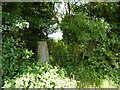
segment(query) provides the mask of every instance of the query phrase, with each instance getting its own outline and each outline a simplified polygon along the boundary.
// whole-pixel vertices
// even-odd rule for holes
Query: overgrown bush
[[[112,80],[112,84],[114,87],[118,87],[117,86],[119,82],[119,78],[117,70],[116,70],[109,65],[108,65],[106,61],[103,60],[95,62],[96,61],[91,62],[93,61],[89,61],[86,59],[82,60],[82,57],[84,56],[79,57],[78,54],[82,52],[83,54],[82,50],[79,49],[80,46],[76,44],[73,45],[69,44],[69,45],[64,43],[63,41],[55,42],[51,42],[53,41],[49,42],[50,56],[51,62],[49,62],[53,65],[59,65],[66,70],[67,74],[68,77],[72,78],[74,77],[78,83],[77,87],[83,87],[85,88],[91,85],[91,87],[102,87],[103,80],[107,80],[111,82]],[[98,57],[100,57],[99,54]],[[108,87],[107,85],[106,87]],[[111,88],[111,85],[110,86]]]
[[[27,61],[32,60],[30,59],[33,54],[32,51],[28,51],[28,49],[24,47],[24,42],[23,42],[18,38],[14,39],[11,35],[11,37],[7,37],[3,44],[3,48],[2,53],[3,51],[2,62],[2,67],[3,67],[2,69],[3,73],[3,77],[9,76],[9,78],[11,78],[17,74],[19,74],[21,70],[24,65],[21,64],[23,64]]]
[[[48,42],[50,57],[50,63],[54,65],[59,64],[60,66],[64,66],[65,62],[69,62],[69,57],[70,53],[69,53],[67,48],[69,47],[62,41],[54,42],[53,40],[49,40]],[[54,60],[55,60],[55,61],[54,62]]]
[[[66,68],[67,64],[65,63],[70,63],[75,67],[77,66],[78,68],[76,72],[78,73],[80,77],[86,81],[91,81],[92,79],[94,83],[94,80],[97,84],[97,80],[99,83],[101,79],[105,79],[107,75],[107,77],[108,77],[116,83],[119,84],[119,75],[118,71],[119,67],[119,59],[120,61],[119,52],[119,43],[120,45],[119,35],[116,33],[119,33],[119,31],[115,31],[111,30],[112,27],[102,19],[93,18],[88,17],[84,14],[79,14],[81,15],[76,15],[66,16],[63,20],[61,24],[61,28],[63,32],[63,40],[53,44],[52,46],[51,44],[51,54],[53,61],[62,66],[64,65]],[[82,68],[79,69],[79,65],[80,67],[82,63]],[[88,75],[86,74],[88,71]],[[83,69],[83,73],[82,71]]]
[[[9,13],[4,13],[3,11],[3,26],[2,31],[3,29],[2,35],[2,39],[3,43],[2,48],[2,70],[3,84],[6,79],[10,79],[14,77],[14,76],[18,74],[23,73],[24,69],[23,67],[26,67],[27,63],[30,63],[28,62],[33,61],[31,57],[33,56],[33,52],[28,50],[26,47],[25,41],[21,40],[22,33],[20,33],[20,30],[25,30],[23,29],[29,26],[26,26],[27,21],[26,23],[22,18],[15,17],[17,18],[11,17]]]

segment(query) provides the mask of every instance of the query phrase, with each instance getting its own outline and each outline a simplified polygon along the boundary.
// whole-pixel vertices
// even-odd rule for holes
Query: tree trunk
[[[68,1],[67,5],[68,3],[68,13],[70,16],[70,3]]]

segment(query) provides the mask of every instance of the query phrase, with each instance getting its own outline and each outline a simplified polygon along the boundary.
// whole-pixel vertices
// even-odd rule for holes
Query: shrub
[[[51,54],[53,61],[62,66],[63,63],[66,69],[66,63],[68,63],[70,62],[75,68],[77,65],[78,69],[82,61],[83,66],[85,65],[86,67],[82,67],[87,71],[81,73],[82,68],[77,72],[81,74],[80,75],[85,81],[89,80],[93,80],[93,82],[96,78],[96,82],[100,82],[101,79],[105,79],[106,77],[107,76],[117,84],[119,84],[119,75],[118,71],[119,67],[119,58],[120,60],[119,53],[119,45],[120,43],[119,36],[117,33],[120,31],[113,31],[108,23],[105,22],[104,19],[100,19],[94,18],[92,19],[83,14],[79,14],[81,15],[76,15],[66,16],[63,20],[61,24],[61,30],[63,31],[63,35],[64,39],[63,40],[56,43],[52,44]],[[88,72],[88,76],[87,77],[86,72]],[[58,59],[59,61],[55,60]]]
[[[28,49],[26,48],[24,48],[24,42],[23,42],[18,38],[14,39],[13,37],[9,38],[7,37],[3,44],[3,48],[2,53],[3,51],[2,60],[2,67],[3,67],[2,69],[3,77],[9,76],[7,77],[11,78],[17,74],[19,74],[23,66],[22,64],[23,64],[27,61],[31,60],[31,56],[33,55],[32,51],[28,51]]]
[[[10,79],[14,77],[14,76],[23,72],[23,67],[26,67],[27,63],[31,61],[33,61],[31,57],[33,56],[33,52],[28,50],[26,47],[25,41],[21,40],[22,33],[20,33],[20,30],[25,30],[23,29],[27,26],[26,25],[22,23],[25,21],[21,18],[16,17],[16,18],[9,16],[9,14],[3,12],[3,29],[2,27],[3,31],[2,36],[3,41],[2,50],[2,68],[3,66],[2,71],[3,83],[4,85],[4,81],[9,78]],[[17,26],[16,25],[16,24],[21,24]]]
[[[9,79],[5,81],[5,86],[4,84],[3,88],[57,88],[66,87],[70,87],[72,88],[77,86],[77,84],[75,80],[74,79],[70,79],[66,77],[66,72],[63,68],[62,70],[59,66],[54,66],[54,67],[46,63],[47,64],[43,63],[39,63],[39,62],[37,63],[31,63],[31,65],[26,67],[27,68],[23,68],[26,70],[23,74],[19,75],[17,75],[13,78],[15,79]]]

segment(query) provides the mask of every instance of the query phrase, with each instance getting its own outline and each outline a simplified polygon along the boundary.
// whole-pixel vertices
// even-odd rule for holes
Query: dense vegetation
[[[120,17],[119,18],[120,2],[112,3],[90,3],[82,4],[78,5],[77,3],[71,4],[73,3],[67,3],[69,8],[69,12],[65,14],[60,23],[55,15],[58,14],[54,11],[54,7],[55,3],[49,2],[39,2],[24,3],[20,2],[18,3],[3,3],[2,22],[2,39],[3,43],[2,48],[3,46],[2,53],[3,51],[2,60],[2,86],[5,88],[43,88],[72,87],[82,88],[97,87],[109,88],[111,87],[118,88],[119,84],[120,84],[119,80],[120,72],[119,74],[120,46],[120,21],[119,23]],[[47,41],[49,49],[50,57],[50,64],[46,63],[38,62],[37,57],[36,48],[37,50],[37,42],[42,40]],[[48,34],[55,31],[57,29],[50,27],[56,23],[57,23],[63,33],[63,39],[56,42],[53,40],[48,38]]]

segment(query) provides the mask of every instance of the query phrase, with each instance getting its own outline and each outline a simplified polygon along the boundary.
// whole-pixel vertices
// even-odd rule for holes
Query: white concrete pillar
[[[49,62],[49,55],[47,43],[46,41],[39,41],[38,44],[37,57],[38,55],[38,61],[45,62]]]

